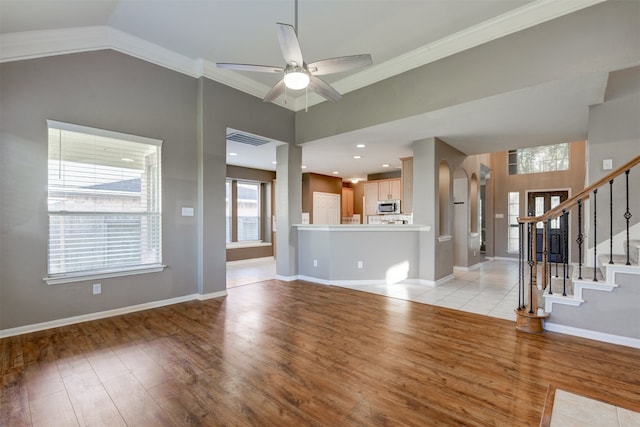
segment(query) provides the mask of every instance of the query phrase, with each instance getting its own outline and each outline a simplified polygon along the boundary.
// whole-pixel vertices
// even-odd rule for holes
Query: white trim
[[[447,282],[454,279],[456,277],[452,274],[449,275],[439,279],[434,282],[432,281],[426,281],[424,282],[429,282],[437,286]]]
[[[165,265],[155,265],[151,266],[128,269],[122,269],[111,271],[107,271],[91,273],[86,272],[78,273],[70,273],[46,277],[42,279],[48,285],[52,285],[68,283],[93,280],[97,279],[121,277],[148,273],[161,272],[168,266]]]
[[[493,257],[492,260],[497,261],[507,261],[518,262],[518,258],[516,257]]]
[[[163,140],[113,131],[97,128],[62,122],[51,120],[47,120],[47,128],[87,134],[102,137],[122,140],[157,146],[162,146]]]
[[[327,285],[332,285],[335,283],[334,282],[323,279],[303,275],[299,275],[293,280],[297,280],[304,281],[318,284]]]
[[[203,294],[195,294],[195,299],[200,301],[204,301],[209,299],[213,299],[227,296],[229,292],[225,291],[220,291],[211,293]]]
[[[155,44],[107,26],[91,26],[75,28],[2,34],[0,38],[0,62],[5,62],[104,49],[112,49],[197,78],[203,76],[260,98],[264,97],[270,88],[235,72],[218,69],[209,61],[187,57]],[[374,65],[331,84],[341,93],[345,94],[410,70],[436,61],[443,58],[597,4],[606,0],[576,0],[572,1],[538,0],[445,37],[382,63]],[[287,104],[281,98],[275,103],[294,112],[324,102],[323,98],[313,93],[308,95],[308,105],[303,94]]]
[[[554,303],[571,306],[577,307],[581,305],[585,301],[575,296],[565,296],[553,294],[549,294],[545,293],[543,296],[545,304],[544,305],[544,311],[547,313],[551,313],[553,309],[552,308]]]
[[[2,338],[45,330],[79,323],[107,318],[135,312],[181,303],[194,300],[202,300],[221,297],[228,295],[226,291],[222,291],[203,295],[199,294],[194,294],[177,297],[119,308],[60,319],[12,328],[0,330],[0,338]]]
[[[461,266],[455,266],[453,267],[454,271],[459,271],[466,272],[476,270],[480,268],[482,264],[482,262],[478,262],[480,263],[477,263],[467,267]]]
[[[605,279],[607,283],[616,283],[616,276],[618,273],[625,274],[636,274],[636,275],[640,274],[640,266],[636,265],[632,265],[626,266],[628,265],[612,264],[614,265],[608,264],[604,264],[606,272]]]
[[[640,339],[615,335],[602,332],[588,330],[562,325],[550,323],[547,320],[544,325],[544,329],[548,331],[561,333],[604,342],[636,348],[640,349]]]
[[[261,247],[272,246],[272,242],[259,242],[255,241],[251,242],[247,242],[243,241],[244,242],[227,242],[226,245],[226,249],[237,249],[244,248]]]
[[[298,279],[298,277],[297,275],[291,276],[287,276],[277,275],[276,273],[275,279],[278,280],[289,282],[294,281]]]

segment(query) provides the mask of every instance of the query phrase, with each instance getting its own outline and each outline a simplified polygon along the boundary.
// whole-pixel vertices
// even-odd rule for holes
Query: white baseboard
[[[588,330],[547,322],[545,322],[544,329],[548,331],[556,332],[609,343],[640,349],[640,339],[621,336],[595,331]]]
[[[210,299],[218,298],[227,296],[228,294],[226,290],[222,291],[205,294],[194,294],[196,295],[196,299],[202,301]]]
[[[335,283],[324,279],[301,275],[299,275],[293,280],[299,280],[314,283],[325,285],[331,285]]]
[[[203,300],[222,297],[227,295],[227,291],[222,291],[206,294],[194,294],[146,303],[98,312],[34,324],[0,330],[0,338],[10,337],[59,327],[126,314],[175,304],[195,300]]]
[[[285,276],[277,275],[276,273],[275,279],[278,280],[290,282],[293,281],[298,280],[299,276],[295,275],[296,276]]]
[[[515,257],[494,257],[490,259],[496,261],[508,261],[517,262],[519,258]]]

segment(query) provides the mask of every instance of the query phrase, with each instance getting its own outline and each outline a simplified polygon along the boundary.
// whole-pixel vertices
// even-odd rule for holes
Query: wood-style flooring
[[[4,426],[54,425],[143,426],[231,425],[282,426],[394,426],[409,425],[536,426],[540,423],[547,390],[550,385],[640,412],[640,350],[553,333],[532,336],[517,331],[510,321],[330,286],[273,280],[231,289],[225,298],[189,302],[0,340],[0,368],[2,391],[0,398],[0,424]]]

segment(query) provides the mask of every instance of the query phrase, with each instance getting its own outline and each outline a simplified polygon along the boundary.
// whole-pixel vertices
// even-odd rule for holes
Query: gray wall
[[[196,79],[110,50],[106,50],[0,64],[0,242],[0,330],[187,295],[225,290],[224,187],[226,156],[225,130],[227,126],[285,141],[293,141],[293,113],[206,79]],[[166,271],[119,278],[101,279],[102,295],[92,296],[90,281],[49,286],[42,280],[47,274],[47,119],[156,138],[164,141],[162,153],[163,262],[168,265]],[[195,217],[180,217],[181,206],[197,207]],[[203,246],[202,259],[198,262],[198,241]]]
[[[640,93],[637,86],[629,83],[628,87],[635,90],[609,100],[602,104],[591,107],[589,114],[588,147],[588,184],[595,182],[612,171],[603,170],[603,159],[611,159],[614,170],[640,154]],[[625,196],[626,192],[625,175],[614,180],[613,192],[614,208],[613,231],[614,235],[623,232],[627,223],[623,217],[627,201]],[[597,234],[599,243],[606,240],[610,233],[609,227],[610,221],[609,203],[610,195],[608,183],[598,191],[597,202],[598,206],[598,227]],[[640,165],[630,171],[629,179],[630,193],[629,206],[632,215],[630,225],[637,224],[640,220],[640,197],[636,197],[640,186]],[[640,68],[635,66],[634,73],[636,82],[640,82]],[[588,247],[593,247],[592,234],[588,242]],[[614,253],[622,253],[622,248],[614,248]],[[616,79],[614,75],[609,81],[610,86]],[[587,222],[591,223],[591,218],[587,218]]]
[[[585,302],[579,307],[555,304],[549,318],[549,322],[556,324],[600,332],[625,337],[640,339],[640,311],[638,307],[640,303],[640,286],[638,286],[639,278],[638,274],[625,274],[617,273],[616,278],[616,283],[619,287],[610,292],[590,290],[583,290],[583,298]]]
[[[487,97],[591,72],[615,70],[636,64],[638,60],[637,41],[640,37],[638,22],[640,1],[608,1],[473,48],[346,94],[339,103],[324,103],[310,107],[308,114],[296,114],[296,141],[300,143],[425,113]],[[425,134],[424,138],[440,135]]]

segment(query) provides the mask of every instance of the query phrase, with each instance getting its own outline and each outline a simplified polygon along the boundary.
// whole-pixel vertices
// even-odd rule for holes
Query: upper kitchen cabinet
[[[342,202],[341,200],[342,207],[342,217],[352,217],[354,214],[354,191],[352,188],[342,187]]]
[[[402,199],[402,190],[401,179],[392,179],[388,180],[384,180],[378,181],[378,200],[387,200]]]
[[[370,181],[364,183],[364,199],[365,197],[364,215],[377,215],[377,202],[380,200],[402,200],[402,188],[401,179],[397,178],[398,179],[393,179]]]

